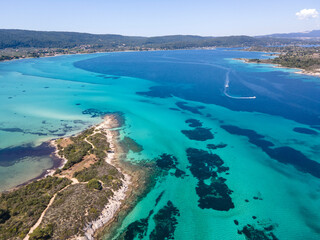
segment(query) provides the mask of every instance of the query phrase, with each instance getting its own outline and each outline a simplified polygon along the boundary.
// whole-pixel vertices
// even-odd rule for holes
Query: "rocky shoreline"
[[[133,164],[125,160],[126,158],[127,152],[120,143],[120,136],[119,131],[115,129],[116,130],[110,130],[109,138],[110,143],[113,144],[114,154],[111,158],[107,159],[110,164],[111,164],[121,171],[128,180],[127,188],[125,192],[122,191],[123,195],[118,199],[118,203],[112,206],[118,205],[118,208],[111,208],[113,212],[112,216],[106,216],[103,211],[100,219],[96,222],[99,227],[92,229],[88,228],[89,232],[94,233],[87,239],[98,239],[100,240],[113,238],[117,233],[117,228],[121,225],[122,221],[138,202],[142,198],[147,194],[150,188],[154,186],[155,182],[153,177],[157,174],[152,163],[143,162],[139,164]],[[112,115],[115,119],[113,128],[121,127],[124,122],[122,118],[116,115]],[[106,207],[106,213],[110,209],[108,204]]]
[[[145,180],[148,175],[143,167],[136,166],[124,161],[126,155],[119,143],[119,134],[117,129],[121,127],[123,120],[120,116],[115,114],[105,116],[103,122],[95,126],[95,128],[105,132],[110,149],[105,160],[109,164],[113,166],[124,176],[121,188],[116,191],[102,211],[97,219],[87,224],[83,230],[83,236],[76,236],[72,239],[84,240],[103,239],[104,234],[109,230],[115,227],[119,222],[119,214],[128,210],[128,205],[133,206],[132,204],[136,199],[146,188],[146,181],[140,181],[143,179]],[[56,156],[64,160],[64,164],[59,167],[61,170],[67,161],[64,157],[59,155],[57,146],[55,143],[56,150],[55,152]]]
[[[122,205],[123,201],[125,201],[127,197],[127,192],[132,186],[131,177],[129,173],[124,173],[121,167],[115,165],[118,161],[119,155],[116,149],[117,144],[115,139],[117,135],[110,129],[120,127],[119,121],[117,119],[115,115],[109,115],[104,118],[104,121],[95,128],[105,131],[109,145],[111,150],[109,151],[105,161],[111,165],[115,166],[124,176],[123,183],[122,187],[118,191],[114,192],[113,196],[103,210],[98,218],[94,221],[88,224],[87,225],[84,230],[84,236],[77,239],[82,240],[91,240],[95,239],[95,235],[97,231],[108,226],[112,221],[115,217]]]
[[[233,60],[241,61],[241,62],[249,64],[251,63],[260,64],[268,64],[272,65],[273,68],[275,68],[292,69],[299,70],[294,72],[295,74],[308,75],[306,76],[320,77],[320,69],[317,69],[317,71],[309,71],[304,69],[294,68],[286,67],[282,66],[279,64],[272,63],[263,61],[264,60],[258,61],[260,62],[254,61],[250,61],[250,59],[244,58],[233,58]]]
[[[9,229],[16,224],[18,219],[24,222],[23,228],[15,234],[0,233],[0,238],[6,236],[5,239],[43,239],[40,237],[47,237],[44,239],[77,239],[82,240],[105,239],[105,235],[113,235],[121,221],[135,205],[146,190],[150,182],[150,174],[153,170],[150,164],[143,163],[138,165],[125,161],[127,152],[120,143],[120,136],[119,132],[124,121],[121,117],[116,114],[105,115],[101,123],[90,127],[78,134],[70,137],[53,140],[49,143],[53,150],[52,157],[57,160],[53,168],[44,172],[41,176],[3,194],[1,205],[11,209],[19,206],[9,206],[5,199],[9,199],[18,194],[23,195],[21,199],[34,197],[40,193],[44,200],[40,208],[36,202],[25,209],[38,208],[37,214],[28,216],[24,214],[9,218],[5,223],[5,228]],[[23,200],[19,205],[25,208]],[[35,193],[29,192],[30,187]],[[46,182],[53,184],[49,186]],[[33,185],[37,186],[35,190]]]

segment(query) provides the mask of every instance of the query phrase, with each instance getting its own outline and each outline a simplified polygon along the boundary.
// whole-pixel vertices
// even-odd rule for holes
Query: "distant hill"
[[[260,36],[261,37],[265,37],[282,38],[320,38],[320,30],[314,30],[312,31],[305,32],[287,33],[283,33],[275,34]]]
[[[136,37],[127,37],[119,35],[108,34],[102,35],[89,34],[85,33],[69,32],[40,31],[18,30],[14,30],[0,29],[0,49],[6,48],[29,47],[43,48],[48,47],[69,48],[78,46],[83,45],[103,45],[107,47],[111,47],[120,45],[125,43],[131,45],[135,45],[140,43],[144,38]]]
[[[170,49],[179,49],[199,47],[244,47],[256,45],[282,44],[291,43],[293,40],[281,39],[281,40],[268,37],[266,38],[260,37],[260,38],[245,36],[210,37],[205,37],[189,35],[179,35],[152,37],[140,37],[126,36],[111,34],[94,34],[71,32],[39,31],[0,29],[0,49],[11,48],[71,48],[90,45],[90,47],[94,49],[101,48],[107,49],[126,48],[147,48]]]

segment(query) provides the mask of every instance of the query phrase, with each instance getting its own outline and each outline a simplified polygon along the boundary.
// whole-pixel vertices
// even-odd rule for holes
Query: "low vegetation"
[[[67,160],[65,167],[61,170],[55,173],[62,177],[66,176],[76,178],[79,182],[58,193],[52,205],[47,211],[39,228],[43,230],[38,233],[40,235],[44,233],[48,226],[52,226],[52,233],[49,234],[51,239],[67,239],[75,235],[81,235],[85,226],[96,219],[114,194],[122,185],[123,175],[113,166],[107,163],[105,159],[110,148],[105,132],[92,127],[84,131],[80,134],[66,139],[60,139],[56,141],[60,155],[64,156]]]
[[[272,63],[278,64],[284,67],[294,68],[298,68],[311,71],[320,68],[320,58],[318,55],[317,57],[308,55],[304,56],[295,55],[289,54],[283,54],[285,55],[281,55],[273,60],[272,59]]]
[[[248,59],[249,62],[262,63],[268,63],[277,64],[283,67],[293,68],[297,68],[312,72],[314,71],[319,72],[320,66],[320,47],[312,47],[290,46],[285,46],[283,47],[253,47],[247,50],[253,51],[278,52],[278,56],[274,58],[270,59]]]
[[[75,172],[74,177],[78,179],[79,182],[89,182],[94,179],[101,181],[101,182],[115,191],[119,189],[122,185],[122,182],[123,176],[116,168],[109,164],[104,161],[98,161],[90,166],[89,168],[85,168],[81,171]]]
[[[64,157],[68,160],[64,167],[63,166],[63,170],[69,169],[71,167],[75,164],[81,162],[85,156],[90,154],[90,150],[92,150],[92,145],[85,141],[85,139],[93,133],[94,128],[90,128],[78,135],[70,138],[72,142],[72,143],[66,146],[67,147],[62,147],[59,140],[57,142],[58,147],[59,151],[59,155]]]
[[[37,227],[31,235],[30,233],[30,240],[43,240],[50,239],[52,237],[53,233],[53,226],[54,225],[50,224],[45,227],[41,228]]]
[[[90,141],[94,146],[94,148],[92,152],[99,160],[101,160],[105,159],[106,155],[106,153],[109,149],[109,144],[105,135],[101,133],[96,133],[88,137],[88,141]]]
[[[88,188],[86,184],[74,184],[58,194],[53,204],[47,211],[39,228],[45,228],[50,224],[54,227],[50,238],[59,240],[63,239],[67,239],[75,235],[81,235],[85,226],[92,221],[96,220],[114,193],[108,188],[101,188],[99,191],[94,188]]]
[[[28,233],[30,229],[36,222],[48,204],[53,195],[71,183],[71,181],[65,178],[47,177],[41,180],[36,181],[13,191],[1,194],[0,199],[0,239],[21,239]]]
[[[91,189],[102,190],[102,186],[100,182],[96,179],[91,179],[88,183],[87,185],[89,189]]]
[[[66,158],[67,162],[63,168],[56,171],[54,177],[47,177],[38,181],[35,181],[10,192],[4,193],[0,196],[0,239],[23,239],[40,217],[42,212],[46,209],[51,199],[55,196],[53,203],[46,211],[41,223],[30,235],[30,240],[51,239],[66,239],[75,235],[81,235],[83,230],[87,224],[93,221],[97,218],[116,190],[122,186],[123,175],[113,166],[107,163],[105,159],[110,148],[105,132],[92,127],[75,136],[68,138],[55,140],[60,154]],[[78,178],[79,183],[75,182],[70,186],[72,177]]]

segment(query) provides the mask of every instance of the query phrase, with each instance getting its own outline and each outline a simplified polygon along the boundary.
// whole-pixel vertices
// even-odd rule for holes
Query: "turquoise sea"
[[[52,149],[43,143],[50,139],[73,134],[101,121],[100,115],[110,112],[121,112],[126,122],[120,136],[129,136],[144,148],[140,153],[130,152],[126,161],[153,161],[167,173],[158,179],[155,186],[126,217],[117,231],[128,239],[231,239],[320,239],[320,78],[295,74],[294,70],[274,68],[270,65],[246,64],[233,58],[266,58],[265,53],[249,52],[226,49],[204,50],[103,53],[20,60],[0,63],[0,191],[5,190],[36,177],[46,169],[51,168],[54,162],[49,156]]]

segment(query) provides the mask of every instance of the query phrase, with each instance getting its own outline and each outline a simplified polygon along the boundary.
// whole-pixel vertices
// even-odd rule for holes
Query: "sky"
[[[252,36],[276,33],[299,32],[320,29],[320,0],[221,0],[0,0],[0,29],[22,29],[52,31],[69,31],[106,34],[118,34],[134,36],[153,36],[183,34],[210,36],[248,35]]]

